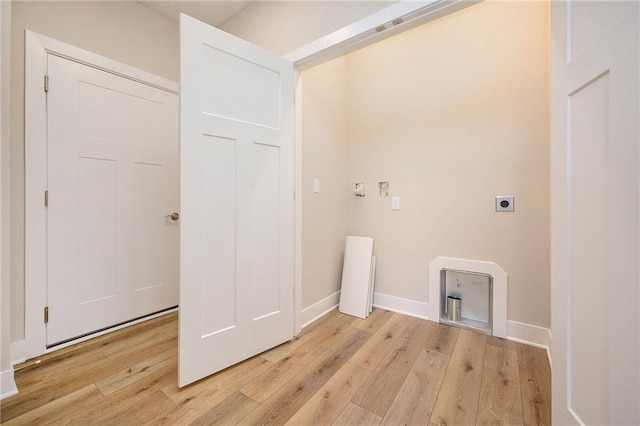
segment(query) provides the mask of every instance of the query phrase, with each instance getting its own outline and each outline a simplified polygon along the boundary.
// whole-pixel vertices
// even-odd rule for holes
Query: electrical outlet
[[[514,196],[496,196],[496,211],[499,212],[513,212],[514,210]]]
[[[392,210],[399,210],[400,208],[400,200],[399,196],[393,196],[392,199],[391,206]]]

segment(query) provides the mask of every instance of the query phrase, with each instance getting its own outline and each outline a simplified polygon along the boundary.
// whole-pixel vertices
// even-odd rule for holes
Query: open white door
[[[181,15],[180,133],[181,137],[181,277],[179,329],[179,385],[183,386],[291,339],[294,333],[294,203],[294,131],[293,122],[294,76],[292,63],[272,53],[187,16]]]
[[[552,3],[552,242],[552,366],[553,424],[640,424],[640,339],[639,250],[640,246],[639,181],[639,8],[637,2],[607,2],[570,1]]]

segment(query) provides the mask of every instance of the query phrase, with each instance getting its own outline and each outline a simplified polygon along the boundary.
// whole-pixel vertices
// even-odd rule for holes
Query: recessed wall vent
[[[429,320],[446,323],[466,328],[471,328],[491,335],[503,338],[507,338],[507,273],[494,262],[442,257],[437,257],[429,265]],[[447,296],[459,298],[460,316],[459,321],[451,320],[447,314]]]
[[[439,322],[464,328],[472,329],[489,335],[493,335],[492,322],[493,279],[490,275],[481,273],[448,269],[442,269],[440,276],[440,315]],[[459,318],[449,311],[451,304],[447,302],[450,297],[459,304]]]

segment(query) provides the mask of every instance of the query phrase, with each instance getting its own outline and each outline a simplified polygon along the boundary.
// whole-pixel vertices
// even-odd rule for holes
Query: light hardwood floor
[[[291,424],[384,425],[550,424],[550,367],[544,350],[465,330],[376,309],[368,319],[362,320],[333,311],[307,328],[294,340],[182,389],[177,388],[177,315],[171,314],[43,356],[37,366],[27,362],[15,373],[20,394],[1,402],[0,408],[2,424],[197,424]]]

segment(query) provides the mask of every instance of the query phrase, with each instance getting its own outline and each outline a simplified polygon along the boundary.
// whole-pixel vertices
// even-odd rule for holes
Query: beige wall
[[[303,125],[302,172],[302,268],[303,290],[302,295],[303,309],[338,291],[340,287],[343,255],[347,230],[348,208],[350,197],[347,163],[348,100],[347,95],[347,57],[342,57],[309,70],[303,73],[302,120]],[[320,179],[320,193],[313,193],[313,178]]]
[[[344,149],[336,139],[326,138],[347,122],[347,182],[343,185],[349,205],[347,234],[374,235],[379,258],[377,282],[378,292],[428,303],[428,262],[441,255],[498,262],[509,274],[509,320],[549,327],[549,294],[548,33],[548,5],[543,2],[485,2],[342,58],[346,61],[306,71],[303,80],[303,308],[315,303],[339,289],[342,250],[341,193],[327,194],[327,180],[321,176],[321,194],[312,193],[312,179],[330,167],[337,171],[330,182],[332,190],[339,188]],[[338,13],[335,5],[317,3],[256,2],[223,24],[221,28],[280,54],[286,53],[379,9],[375,5],[351,9],[354,15]],[[379,180],[390,180],[392,194],[401,196],[401,211],[390,211],[390,200],[374,196]],[[506,194],[516,195],[516,213],[500,215],[494,211],[494,196]],[[369,196],[359,199],[349,193],[355,181],[366,181]],[[333,125],[329,99],[337,103],[346,96],[349,111],[334,107]],[[347,71],[347,86],[328,84]],[[322,88],[322,97],[310,98],[316,88]],[[312,18],[327,15],[329,20]]]
[[[9,106],[10,86],[10,51],[11,29],[11,10],[12,2],[2,1],[0,5],[0,128],[0,252],[0,374],[11,369],[10,356],[10,314],[11,310],[10,299],[9,260],[9,217],[8,213],[9,203],[9,162],[10,110]],[[7,392],[6,383],[3,379],[0,394]]]
[[[221,29],[279,54],[283,55],[387,7],[399,0],[391,1],[257,1],[250,4],[240,12],[232,17],[221,25]]]
[[[475,6],[304,73],[303,226],[303,308],[335,292],[339,286],[344,238],[346,234],[364,234],[376,237],[376,252],[379,256],[377,292],[428,302],[428,263],[437,255],[496,261],[509,273],[509,319],[549,327],[548,37],[548,9],[546,3],[528,2],[507,3],[491,2]],[[24,254],[23,59],[25,27],[170,79],[178,79],[178,25],[136,2],[13,2],[11,170],[12,318],[12,342],[23,338],[24,292]],[[224,29],[282,55],[386,6],[382,3],[256,2],[222,25]],[[392,194],[401,196],[401,211],[391,212],[390,200],[377,197],[374,186],[380,180],[390,180]],[[503,193],[516,195],[516,214],[495,214],[492,197]],[[353,197],[349,191],[355,181],[365,180],[369,195],[363,199]],[[312,179],[321,179],[321,193],[312,193]]]
[[[549,120],[549,12],[547,2],[499,2],[487,1],[351,54],[348,58],[349,76],[349,182],[364,181],[370,189],[366,198],[351,198],[349,216],[349,234],[374,236],[377,259],[376,292],[428,303],[428,265],[436,256],[443,256],[497,262],[508,274],[508,319],[544,327],[550,327]],[[390,181],[391,194],[401,197],[401,210],[392,212],[389,199],[377,196],[372,187],[382,180]],[[495,195],[515,195],[515,213],[495,213],[494,208]]]
[[[24,116],[24,30],[28,29],[172,80],[177,80],[179,69],[178,46],[178,27],[176,23],[137,2],[97,1],[62,2],[51,1],[43,2],[19,1],[12,4],[12,45],[11,68],[12,78],[11,111],[12,115],[11,138],[11,276],[12,289],[11,312],[12,341],[22,340],[24,333]]]

